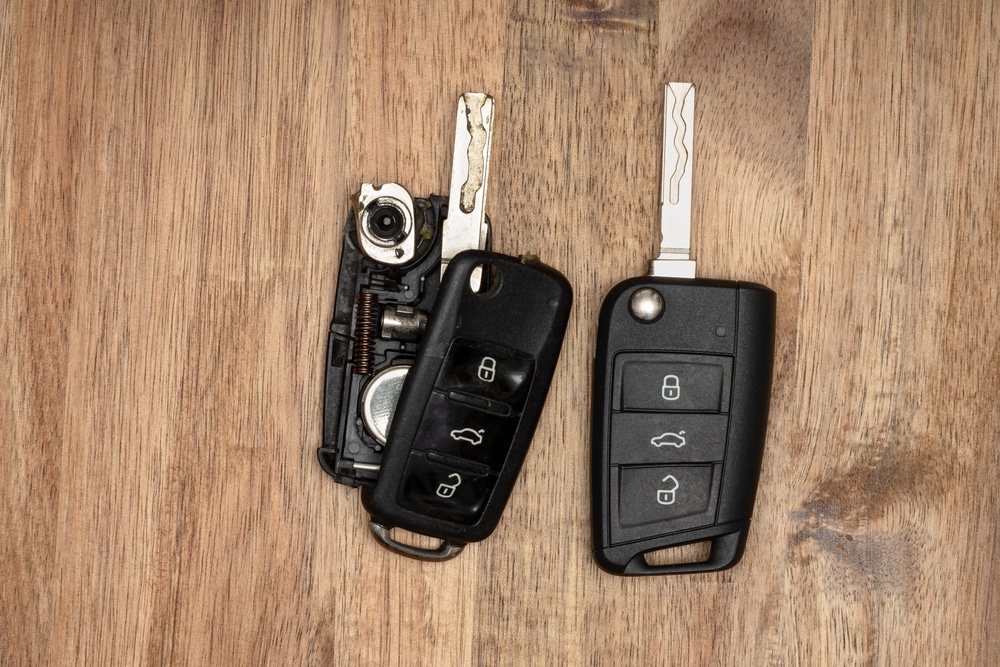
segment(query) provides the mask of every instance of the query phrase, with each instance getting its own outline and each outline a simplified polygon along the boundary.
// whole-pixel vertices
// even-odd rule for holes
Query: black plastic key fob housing
[[[753,283],[644,277],[621,282],[607,296],[600,314],[594,372],[592,463],[595,558],[605,570],[618,574],[660,574],[710,571],[732,567],[742,555],[753,510],[766,432],[773,365],[776,297],[772,290]],[[712,543],[707,561],[650,565],[643,554],[703,540]],[[663,311],[655,318],[636,316],[631,301],[640,290],[653,290]]]
[[[432,310],[440,286],[441,229],[447,210],[448,198],[432,195],[414,200],[414,212],[418,219],[413,230],[419,240],[413,261],[401,266],[389,266],[367,257],[359,241],[358,219],[353,209],[348,215],[343,240],[333,317],[328,338],[323,419],[323,445],[318,451],[318,460],[323,469],[339,483],[350,486],[372,485],[377,480],[391,407],[383,397],[385,388],[400,381],[415,358],[420,344],[420,328],[398,326],[391,332],[383,316],[387,309],[412,308],[411,322]],[[375,407],[370,406],[371,397],[375,397]],[[384,391],[372,391],[380,386]]]
[[[372,531],[384,544],[406,554],[426,558],[448,558],[466,543],[482,540],[496,528],[531,442],[560,351],[572,300],[571,286],[561,274],[540,262],[475,250],[458,253],[447,269],[417,355],[399,397],[375,486],[362,488],[362,501],[372,518]],[[443,540],[441,548],[431,553],[395,541],[388,532],[396,527]],[[474,290],[470,281],[475,270],[482,271],[485,289]]]

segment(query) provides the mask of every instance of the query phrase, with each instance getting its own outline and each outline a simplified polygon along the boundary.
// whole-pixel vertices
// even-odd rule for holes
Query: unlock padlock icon
[[[662,398],[669,401],[674,401],[680,399],[680,386],[679,377],[673,374],[664,376],[662,388]]]
[[[443,482],[439,484],[435,494],[442,498],[449,498],[453,496],[457,487],[461,484],[462,480],[461,476],[457,473],[451,473],[447,478],[455,480],[453,484],[448,484]]]
[[[485,382],[491,382],[494,380],[496,373],[496,360],[493,358],[488,356],[483,358],[478,368],[478,375],[479,379]]]
[[[677,491],[680,485],[678,480],[672,475],[668,475],[661,480],[665,488],[658,489],[656,499],[660,505],[672,505],[676,501]]]

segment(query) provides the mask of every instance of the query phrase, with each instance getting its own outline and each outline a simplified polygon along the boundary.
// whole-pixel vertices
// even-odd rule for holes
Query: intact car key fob
[[[516,258],[480,251],[466,251],[455,257],[447,271],[416,360],[410,370],[398,401],[376,486],[363,489],[362,499],[371,516],[371,531],[383,544],[405,554],[433,560],[455,556],[465,543],[485,539],[496,527],[532,438],[561,347],[572,300],[571,287],[562,275],[532,258]],[[441,546],[431,551],[399,542],[389,534],[396,527],[443,540]],[[483,277],[479,290],[471,281],[478,271]]]
[[[694,84],[670,83],[665,90],[662,214],[663,239],[661,256],[652,262],[650,276],[620,282],[606,298],[601,309],[594,369],[592,435],[593,524],[596,560],[608,572],[631,575],[698,572],[731,568],[742,556],[754,504],[765,439],[773,362],[776,298],[770,288],[750,283],[694,279],[695,263],[690,260],[690,201],[694,107]],[[710,542],[708,558],[697,562],[650,563],[646,554],[696,542]]]

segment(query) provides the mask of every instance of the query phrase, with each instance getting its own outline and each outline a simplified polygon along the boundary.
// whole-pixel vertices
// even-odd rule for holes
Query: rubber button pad
[[[713,524],[726,448],[733,358],[727,356],[651,353],[621,353],[615,359],[610,441],[610,452],[612,507],[617,508],[611,518],[611,536],[614,544]]]
[[[425,409],[403,477],[400,493],[400,501],[418,506],[421,512],[461,523],[475,524],[484,508],[505,460],[520,420],[520,413],[530,386],[534,368],[531,358],[514,350],[480,341],[456,339],[452,343]]]

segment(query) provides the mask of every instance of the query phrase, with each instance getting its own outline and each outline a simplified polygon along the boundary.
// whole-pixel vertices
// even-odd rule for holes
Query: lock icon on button
[[[669,401],[674,401],[680,399],[680,386],[679,377],[673,374],[664,376],[662,388],[662,398]]]
[[[479,379],[485,382],[491,382],[494,380],[496,373],[496,359],[488,356],[483,358],[477,370]]]
[[[673,505],[677,497],[677,491],[680,485],[678,480],[672,475],[668,475],[661,481],[666,484],[665,488],[658,489],[656,497],[657,503],[661,505]]]
[[[462,483],[462,479],[460,475],[456,473],[451,473],[448,477],[448,479],[454,479],[454,484],[440,483],[436,490],[436,495],[442,498],[449,498],[453,496],[458,486]]]

